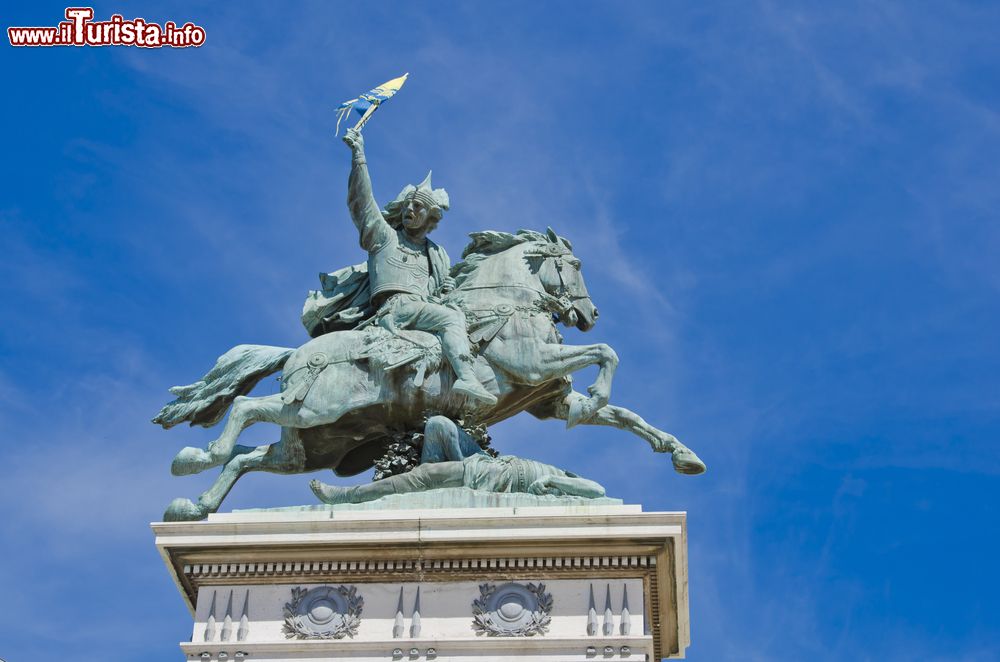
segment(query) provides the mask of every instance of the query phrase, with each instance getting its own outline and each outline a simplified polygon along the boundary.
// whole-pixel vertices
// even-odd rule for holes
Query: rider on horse
[[[427,234],[435,228],[450,204],[445,189],[432,189],[430,173],[419,186],[408,185],[383,213],[372,195],[372,186],[365,159],[363,137],[351,128],[344,137],[353,154],[348,190],[348,205],[352,219],[359,231],[361,245],[368,253],[367,265],[371,306],[380,325],[389,330],[412,329],[432,333],[440,339],[444,355],[458,377],[451,389],[479,404],[494,405],[498,400],[481,385],[475,374],[464,314],[456,308],[442,305],[438,297],[451,291],[456,283],[449,275],[450,261],[444,249],[428,239]]]

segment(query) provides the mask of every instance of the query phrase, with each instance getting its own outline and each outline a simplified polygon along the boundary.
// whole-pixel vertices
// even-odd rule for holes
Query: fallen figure
[[[547,464],[510,455],[493,457],[483,451],[475,441],[446,416],[434,416],[427,420],[420,464],[407,473],[395,475],[367,484],[349,487],[339,487],[312,480],[309,485],[320,500],[328,504],[363,503],[394,494],[421,492],[435,489],[463,487],[486,492],[503,493],[527,493],[537,495],[572,496],[587,498],[597,498],[605,496],[605,490],[600,484]]]

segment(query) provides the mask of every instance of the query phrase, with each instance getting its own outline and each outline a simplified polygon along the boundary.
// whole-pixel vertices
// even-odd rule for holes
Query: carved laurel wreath
[[[499,587],[488,583],[479,585],[480,597],[473,601],[473,627],[477,635],[504,637],[512,637],[542,635],[546,634],[551,621],[551,612],[553,604],[552,594],[546,592],[544,583],[521,585],[515,585],[526,590],[534,597],[535,604],[527,621],[515,628],[508,625],[504,627],[498,620],[495,607],[489,606]]]
[[[362,597],[357,594],[357,588],[353,586],[348,587],[342,585],[338,587],[320,587],[309,590],[299,587],[292,588],[292,601],[285,604],[283,631],[287,638],[310,639],[341,639],[345,637],[353,637],[357,634],[364,602]],[[319,593],[334,594],[342,600],[346,607],[340,614],[342,620],[335,624],[319,623],[313,620],[308,610],[307,595]]]

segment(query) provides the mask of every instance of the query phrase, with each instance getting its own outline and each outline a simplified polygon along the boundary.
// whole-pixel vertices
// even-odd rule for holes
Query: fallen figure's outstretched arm
[[[576,476],[567,475],[563,476],[555,475],[549,475],[538,479],[529,486],[528,492],[536,495],[575,496],[589,498],[597,498],[605,496],[605,491],[604,487],[593,481]]]

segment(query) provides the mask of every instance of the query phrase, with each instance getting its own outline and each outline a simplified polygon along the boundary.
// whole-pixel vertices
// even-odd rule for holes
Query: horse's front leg
[[[689,475],[705,473],[706,467],[697,455],[672,435],[648,424],[642,417],[628,409],[613,405],[606,405],[598,410],[592,417],[584,421],[585,424],[608,426],[628,431],[647,441],[655,452],[670,452],[675,471]],[[533,415],[542,419],[549,418],[568,419],[574,404],[589,400],[586,396],[575,391],[566,396],[538,405],[528,410]]]
[[[591,397],[573,401],[566,419],[567,427],[571,427],[591,417],[609,401],[613,377],[619,361],[618,356],[609,345],[602,343],[578,346],[525,341],[515,342],[508,341],[491,346],[487,358],[511,376],[515,382],[530,385],[536,385],[566,376],[592,365],[599,365],[597,379],[587,390]]]
[[[542,346],[539,355],[546,364],[550,366],[554,377],[567,375],[594,364],[599,366],[598,373],[594,383],[587,388],[590,397],[574,399],[571,403],[566,418],[566,427],[571,428],[580,423],[588,420],[609,402],[613,377],[619,361],[618,356],[610,346],[603,343],[580,346],[551,344]]]

